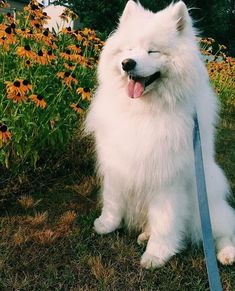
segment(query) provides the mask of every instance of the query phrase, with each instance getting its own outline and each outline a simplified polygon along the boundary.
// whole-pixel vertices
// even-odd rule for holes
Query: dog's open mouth
[[[128,86],[128,96],[131,98],[136,98],[141,97],[146,87],[153,83],[153,82],[159,78],[160,78],[161,73],[158,71],[157,72],[147,77],[143,77],[137,76],[129,75]]]

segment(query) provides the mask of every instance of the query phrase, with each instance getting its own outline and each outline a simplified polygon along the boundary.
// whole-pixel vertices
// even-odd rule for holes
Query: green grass
[[[124,229],[105,236],[99,236],[93,232],[93,222],[100,212],[97,201],[97,196],[99,185],[93,176],[93,161],[91,141],[85,137],[70,148],[70,157],[66,165],[58,175],[50,179],[43,178],[31,180],[34,184],[29,188],[25,188],[25,193],[21,188],[21,194],[31,194],[35,202],[39,201],[36,205],[28,209],[23,208],[16,200],[1,210],[0,225],[0,290],[165,290],[169,291],[186,290],[209,290],[203,253],[202,248],[188,247],[185,251],[171,259],[165,266],[154,271],[143,270],[140,266],[139,261],[144,249],[136,244],[137,233],[130,233]],[[217,150],[217,159],[225,171],[231,183],[233,194],[235,189],[235,174],[234,170],[235,152],[234,116],[224,114],[218,129]],[[76,212],[76,219],[60,236],[46,243],[31,239],[31,235],[37,231],[49,229],[56,232],[60,226],[60,218],[63,213],[70,210]],[[219,265],[224,290],[231,291],[235,290],[235,266],[226,267]],[[36,212],[47,212],[48,218],[43,224],[32,227],[27,218],[36,214]],[[21,234],[25,241],[17,243],[15,233]],[[235,196],[232,196],[231,201],[234,207]]]

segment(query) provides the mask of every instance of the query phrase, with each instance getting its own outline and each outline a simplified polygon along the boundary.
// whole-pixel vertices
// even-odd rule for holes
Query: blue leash
[[[210,288],[211,291],[222,291],[222,287],[219,274],[215,252],[215,247],[213,238],[210,218],[209,211],[205,178],[203,162],[201,143],[199,126],[198,121],[197,115],[195,112],[194,121],[193,143],[195,164],[196,182],[197,188],[200,217],[202,233],[204,253],[205,254],[207,270]]]

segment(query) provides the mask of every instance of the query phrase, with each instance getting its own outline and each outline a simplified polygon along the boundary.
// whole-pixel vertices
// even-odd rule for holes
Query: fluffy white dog
[[[230,188],[222,171],[214,160],[214,128],[218,105],[199,51],[192,22],[185,4],[181,1],[157,13],[153,13],[143,8],[140,4],[130,0],[126,6],[117,29],[108,39],[101,54],[98,70],[98,87],[86,120],[86,129],[95,135],[99,174],[103,179],[103,207],[101,216],[93,222],[96,232],[100,234],[110,233],[121,226],[123,220],[128,227],[133,227],[141,231],[137,242],[148,240],[146,250],[141,259],[141,266],[148,268],[161,266],[184,247],[183,242],[187,236],[196,244],[201,238],[201,233],[197,199],[192,138],[194,124],[193,119],[194,111],[197,111],[201,133],[206,180],[213,233],[216,244],[218,260],[223,264],[232,264],[235,260],[235,212],[225,200]]]

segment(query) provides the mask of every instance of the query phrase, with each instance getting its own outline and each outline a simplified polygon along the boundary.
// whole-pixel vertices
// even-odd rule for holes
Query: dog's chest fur
[[[97,147],[101,169],[110,167],[111,171],[116,171],[123,176],[123,183],[127,182],[128,187],[135,186],[139,189],[143,187],[153,187],[154,189],[166,181],[170,182],[176,174],[181,172],[186,165],[191,163],[192,155],[192,130],[193,124],[188,112],[181,110],[174,112],[145,107],[128,107],[124,110],[120,110],[118,106],[111,106],[107,109],[108,113],[99,117],[97,122],[102,124],[102,126],[98,126],[96,131]]]

